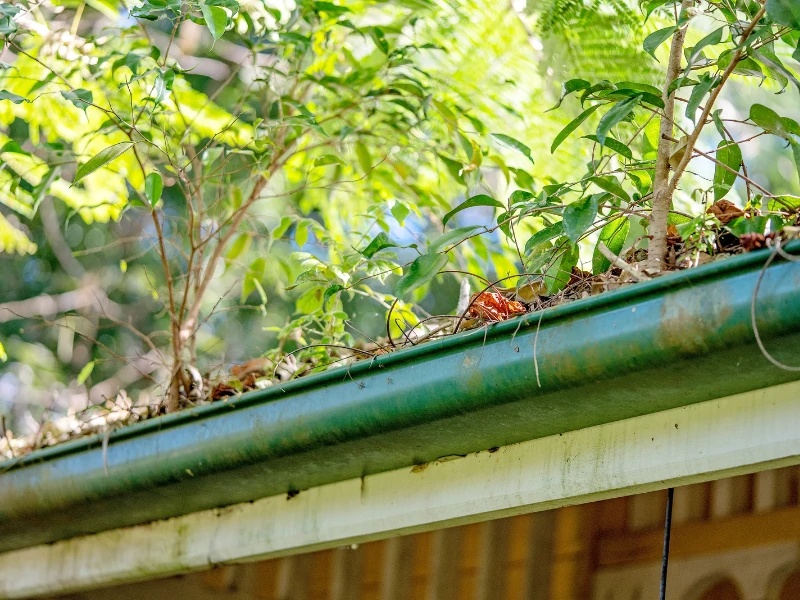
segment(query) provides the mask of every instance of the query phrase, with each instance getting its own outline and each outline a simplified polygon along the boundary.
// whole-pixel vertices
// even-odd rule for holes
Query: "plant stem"
[[[677,77],[680,69],[687,26],[676,30],[672,40],[663,93],[665,108],[661,119],[654,178],[652,208],[649,231],[650,239],[648,250],[647,270],[656,274],[662,269],[667,249],[667,223],[672,199],[669,190],[669,160],[671,152],[671,143],[668,139],[673,137],[675,91],[670,92],[670,86]],[[681,12],[693,5],[693,0],[682,0]]]

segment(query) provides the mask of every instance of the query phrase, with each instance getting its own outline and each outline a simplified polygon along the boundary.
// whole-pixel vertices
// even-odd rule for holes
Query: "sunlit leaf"
[[[555,151],[568,136],[576,129],[592,114],[603,105],[601,104],[595,104],[585,110],[565,127],[555,138],[551,146],[551,153],[554,153]]]
[[[655,55],[656,49],[675,33],[679,28],[672,26],[652,33],[646,37],[643,43],[643,49],[655,59],[658,60]]]
[[[505,134],[493,133],[490,135],[500,145],[518,152],[522,154],[526,157],[533,163],[533,159],[531,155],[531,151],[529,147],[517,140]]]
[[[632,152],[628,146],[617,140],[611,137],[607,136],[604,144],[601,145],[610,149],[629,159],[633,158]],[[588,135],[583,137],[592,141],[599,143],[598,138],[594,135]]]
[[[91,361],[82,368],[77,377],[76,381],[78,385],[83,385],[87,380],[91,374],[95,366],[94,361]]]
[[[626,217],[619,217],[608,222],[603,228],[600,233],[599,242],[604,243],[606,247],[618,256],[622,250],[630,230],[630,220]],[[611,265],[611,261],[596,248],[595,249],[592,262],[592,270],[593,274],[598,274],[606,272]]]
[[[363,250],[359,250],[360,253],[368,259],[381,250],[392,247],[399,247],[399,245],[395,242],[384,232],[380,232]]]
[[[608,132],[615,126],[627,118],[633,111],[638,104],[639,100],[639,96],[635,96],[623,101],[615,104],[601,119],[596,130],[596,134],[599,143],[604,144]]]
[[[742,153],[738,144],[724,140],[719,143],[715,157],[723,164],[733,170],[733,172],[718,164],[715,165],[714,181],[714,198],[715,202],[721,199],[726,195],[733,185],[737,178],[736,172],[740,169],[742,161]]]
[[[134,145],[132,142],[123,142],[111,146],[103,150],[78,168],[74,179],[72,185],[74,185],[89,174],[106,165],[120,156]]]
[[[590,88],[591,84],[589,82],[582,79],[572,79],[563,83],[560,97],[557,104],[544,112],[548,112],[556,109],[560,107],[566,97],[573,92]]]
[[[564,232],[568,239],[575,245],[579,239],[592,225],[597,215],[598,210],[599,198],[596,193],[565,206],[563,214],[563,224]]]
[[[63,91],[60,93],[64,98],[72,103],[76,107],[84,111],[93,103],[93,95],[91,91],[83,89],[75,89],[77,90]]]
[[[161,197],[163,189],[163,181],[161,175],[157,172],[150,172],[145,179],[145,195],[151,207],[155,208],[156,205]]]
[[[446,264],[448,259],[446,254],[430,253],[418,257],[412,264],[407,267],[403,276],[398,280],[395,291],[397,297],[401,298],[414,289],[423,285],[432,279]]]
[[[479,194],[468,199],[456,207],[445,215],[442,220],[442,224],[446,225],[449,220],[456,214],[468,208],[479,206],[493,206],[501,208],[506,208],[503,204],[490,196],[483,194]]]
[[[228,16],[225,10],[217,6],[211,6],[204,3],[199,5],[209,31],[214,39],[217,40],[224,34],[228,21]]]

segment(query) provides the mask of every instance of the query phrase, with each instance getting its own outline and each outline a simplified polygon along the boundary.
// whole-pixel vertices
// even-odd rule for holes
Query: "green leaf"
[[[646,37],[643,43],[643,49],[655,59],[658,60],[655,55],[656,49],[676,32],[679,28],[672,26],[652,33]]]
[[[791,134],[800,135],[800,127],[797,122],[792,119],[786,117],[782,117],[775,111],[761,104],[755,104],[751,106],[749,118],[758,126],[767,132],[778,136],[790,141],[792,140]]]
[[[368,259],[373,257],[373,255],[383,249],[393,247],[401,247],[384,232],[380,232],[363,250],[359,250],[360,253]]]
[[[602,189],[628,202],[631,201],[629,194],[621,187],[615,178],[608,176],[610,177],[592,177],[588,179]]]
[[[687,66],[684,75],[688,74],[694,64],[700,56],[702,52],[706,47],[719,44],[721,41],[726,27],[720,27],[700,40],[691,50],[687,59]]]
[[[439,252],[441,250],[448,248],[472,235],[479,229],[483,229],[484,227],[480,225],[471,225],[473,226],[468,226],[457,228],[445,233],[429,243],[428,249],[429,253]]]
[[[549,295],[554,295],[561,291],[567,284],[571,278],[572,270],[577,264],[579,259],[579,250],[577,245],[565,245],[567,246],[548,270],[545,277],[545,286]],[[556,242],[556,246],[560,245]]]
[[[629,159],[633,158],[632,152],[628,146],[621,142],[611,137],[607,137],[604,144],[601,145],[610,149]],[[597,143],[600,143],[596,135],[583,136],[584,139],[588,139]]]
[[[61,94],[65,99],[69,101],[75,106],[85,112],[88,107],[93,101],[93,96],[91,91],[83,89],[77,89],[73,91],[62,91]]]
[[[325,309],[330,298],[339,292],[345,289],[341,284],[335,284],[326,289],[323,296],[323,302],[322,306],[324,310]]]
[[[589,82],[582,79],[572,79],[562,83],[562,88],[561,95],[556,105],[544,112],[549,112],[560,107],[566,97],[573,92],[590,88],[591,84]]]
[[[30,102],[26,98],[5,90],[0,90],[0,100],[9,100],[15,104],[19,104],[25,102]]]
[[[282,237],[288,230],[291,225],[294,221],[293,217],[289,216],[283,216],[281,220],[277,227],[271,232],[272,239],[278,239]]]
[[[496,133],[492,133],[491,135],[497,143],[504,147],[517,151],[525,156],[533,163],[534,161],[531,155],[531,152],[529,147],[515,139],[507,135]]]
[[[373,41],[377,47],[383,54],[388,55],[389,51],[389,46],[384,33],[380,27],[374,26],[369,28],[369,32],[371,37]]]
[[[152,172],[147,175],[145,182],[145,195],[152,208],[154,208],[161,197],[163,189],[163,181],[161,175],[157,172]]]
[[[0,362],[6,362],[8,358],[3,345],[0,341]]]
[[[742,162],[742,153],[740,148],[737,144],[724,140],[719,143],[715,158],[738,173]],[[714,177],[714,198],[715,202],[723,198],[731,188],[737,177],[736,173],[732,172],[716,163]]]
[[[83,385],[91,374],[93,370],[95,365],[94,361],[89,361],[81,370],[78,375],[76,380],[78,385]]]
[[[430,253],[418,257],[406,270],[403,276],[398,280],[395,291],[397,297],[401,298],[414,289],[423,285],[433,278],[447,263],[448,259],[447,254]]]
[[[91,173],[116,159],[133,146],[133,142],[121,142],[104,149],[95,156],[78,168],[72,186]]]
[[[336,164],[344,165],[345,164],[343,160],[337,156],[330,154],[325,155],[321,156],[315,160],[314,165],[315,167]]]
[[[784,78],[783,84],[784,88],[787,80],[797,87],[800,91],[800,82],[794,74],[786,68],[776,55],[767,51],[767,46],[762,46],[759,50],[751,49],[750,51],[753,57],[757,59],[772,70],[774,74]]]
[[[592,114],[603,105],[601,104],[596,104],[591,106],[585,110],[565,127],[555,138],[551,146],[551,153],[554,153],[564,140]]]
[[[495,199],[490,196],[483,194],[479,194],[468,199],[456,207],[445,215],[442,220],[443,226],[456,214],[461,211],[471,207],[482,206],[493,206],[501,208],[505,208],[504,204]]]
[[[598,212],[599,195],[593,194],[564,207],[563,222],[564,232],[568,239],[575,245],[578,240],[589,228],[593,224]]]
[[[767,14],[777,23],[797,29],[800,29],[800,4],[795,0],[767,0],[766,6]]]
[[[234,242],[231,247],[225,255],[225,258],[229,261],[234,261],[245,252],[249,249],[252,243],[252,237],[246,233],[241,233]]]
[[[210,6],[204,3],[201,6],[201,11],[206,22],[207,27],[214,40],[218,40],[224,33],[228,23],[228,16],[226,11],[218,6]]]
[[[605,244],[606,247],[618,256],[623,249],[623,245],[628,236],[630,229],[630,220],[626,217],[619,217],[607,223],[600,232],[599,241]],[[611,261],[595,248],[592,263],[592,270],[593,274],[598,274],[606,272],[611,265]]]
[[[528,239],[525,245],[525,254],[529,253],[538,245],[549,241],[564,234],[564,226],[563,221],[559,221],[536,232]]]
[[[370,172],[372,168],[372,158],[366,145],[360,142],[355,144],[355,151],[359,166],[365,174]]]
[[[662,98],[663,91],[652,85],[644,83],[624,81],[615,84],[617,90],[632,90],[639,91]],[[662,105],[663,107],[663,100]]]
[[[599,143],[604,144],[607,135],[610,130],[619,123],[626,119],[633,111],[638,104],[639,100],[639,96],[635,96],[616,104],[601,118],[596,131],[596,135]]]
[[[715,86],[718,81],[717,76],[706,73],[699,76],[699,84],[693,88],[686,109],[685,115],[694,122],[697,109],[705,96]]]

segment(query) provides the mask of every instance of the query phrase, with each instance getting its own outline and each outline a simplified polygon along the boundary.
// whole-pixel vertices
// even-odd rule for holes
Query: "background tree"
[[[559,0],[498,8],[480,0],[436,4],[424,1],[270,4],[228,1],[158,2],[135,5],[22,3],[1,6],[5,69],[0,80],[0,120],[5,124],[0,152],[0,241],[8,253],[9,280],[0,314],[0,333],[11,357],[0,387],[29,390],[26,401],[74,411],[88,405],[108,408],[121,389],[141,389],[138,403],[171,409],[208,398],[208,379],[260,354],[276,362],[301,348],[298,376],[353,357],[339,347],[389,334],[379,345],[401,344],[459,328],[462,319],[429,317],[455,311],[462,276],[478,290],[499,279],[535,309],[575,297],[574,278],[599,277],[621,262],[639,279],[725,252],[721,238],[778,229],[795,218],[797,181],[785,181],[785,160],[798,160],[797,122],[775,111],[782,97],[796,108],[798,14],[790,0],[759,2],[575,2]],[[738,201],[740,216],[722,223],[705,209],[725,197]],[[749,160],[746,142],[779,156],[764,169]],[[668,234],[680,239],[676,256],[666,255]],[[28,409],[16,411],[15,427],[23,430]],[[590,132],[580,141],[565,141],[580,128]],[[765,146],[768,136],[788,146]]]

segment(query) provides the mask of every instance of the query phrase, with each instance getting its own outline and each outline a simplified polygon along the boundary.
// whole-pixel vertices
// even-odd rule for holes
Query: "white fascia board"
[[[401,469],[305,490],[290,499],[283,495],[180,517],[0,554],[0,598],[18,598],[75,591],[194,571],[214,565],[280,556],[563,506],[786,466],[800,463],[800,382],[796,382],[553,436],[460,457],[450,457],[422,466]]]

